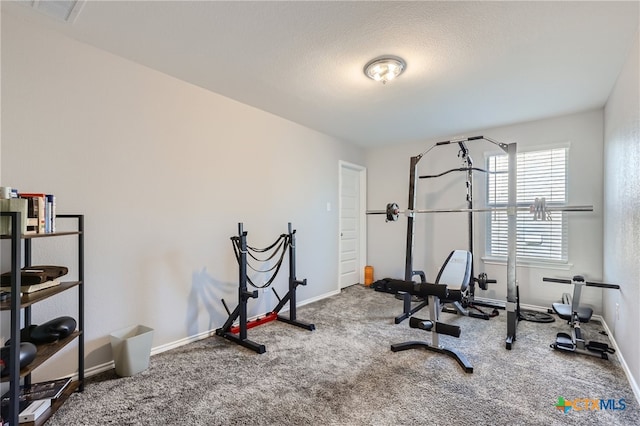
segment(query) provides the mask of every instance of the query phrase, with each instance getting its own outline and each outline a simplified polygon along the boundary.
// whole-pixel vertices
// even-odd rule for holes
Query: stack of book
[[[56,206],[55,196],[53,194],[35,193],[24,193],[18,192],[18,198],[27,200],[27,223],[26,234],[39,233],[50,233],[55,232],[56,228],[55,224]]]
[[[42,290],[59,285],[60,285],[61,281],[57,279],[54,279],[43,282],[43,283],[27,285],[22,285],[20,289],[21,294],[27,294]],[[0,286],[0,291],[8,293],[12,292],[10,286]]]
[[[60,284],[59,278],[68,273],[68,268],[64,266],[44,265],[35,265],[21,268],[21,293],[26,294],[52,287]],[[11,292],[11,272],[0,273],[0,291]]]
[[[71,378],[60,379],[42,382],[20,387],[19,402],[20,409],[19,418],[19,423],[33,422],[37,420],[51,405],[60,396],[71,381]],[[10,400],[9,391],[2,396],[2,418],[8,417],[8,413]]]
[[[4,190],[0,196],[0,212],[20,212],[22,221],[21,234],[51,233],[56,232],[56,198],[53,194],[20,192],[12,188],[11,191]],[[11,232],[10,218],[6,217],[2,217],[0,221],[0,235],[5,235]]]

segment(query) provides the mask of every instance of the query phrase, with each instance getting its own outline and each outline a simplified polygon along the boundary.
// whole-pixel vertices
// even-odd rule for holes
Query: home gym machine
[[[297,280],[296,275],[296,248],[295,237],[296,231],[292,229],[291,223],[288,224],[288,234],[281,234],[275,242],[268,247],[259,249],[247,245],[247,232],[243,230],[243,223],[238,223],[238,236],[231,237],[235,255],[239,266],[239,276],[238,305],[234,311],[230,312],[226,303],[222,298],[222,303],[229,316],[223,327],[216,330],[216,335],[227,339],[261,354],[266,351],[265,346],[254,342],[247,338],[247,330],[274,320],[278,320],[311,331],[315,330],[315,325],[297,320],[296,303],[296,290],[298,285],[307,285],[307,279]],[[247,302],[249,298],[258,298],[258,289],[268,288],[274,280],[282,264],[287,248],[289,252],[289,292],[281,299],[276,291],[272,289],[279,301],[276,307],[262,318],[258,317],[250,322],[247,318]],[[257,285],[247,276],[247,266],[259,273],[273,272],[271,277],[262,285]],[[247,254],[255,260],[261,262],[266,262],[276,258],[276,264],[269,269],[259,270],[252,267],[247,261]],[[272,250],[272,254],[267,259],[259,259],[252,253],[266,253]],[[289,318],[279,314],[280,310],[289,302]],[[247,282],[257,290],[247,291]],[[239,324],[234,326],[234,322],[239,319]]]
[[[412,341],[391,345],[391,350],[395,352],[420,348],[444,354],[452,357],[456,360],[466,373],[472,373],[474,369],[464,355],[460,354],[457,350],[444,347],[439,345],[439,334],[445,334],[458,338],[461,332],[460,327],[444,323],[438,321],[441,309],[440,300],[455,300],[461,297],[461,292],[449,292],[448,284],[459,286],[464,283],[468,283],[471,277],[472,265],[472,256],[470,252],[462,250],[456,250],[451,252],[438,274],[438,279],[435,284],[427,283],[416,283],[409,281],[392,280],[388,283],[389,287],[395,291],[426,298],[429,306],[429,319],[422,319],[415,317],[411,317],[409,322],[410,328],[418,328],[432,333],[431,344],[420,341]]]
[[[410,163],[410,175],[409,202],[407,211],[401,211],[396,203],[388,203],[386,210],[368,210],[366,214],[385,215],[387,221],[397,221],[400,214],[405,214],[407,218],[407,232],[405,274],[405,281],[410,281],[414,275],[419,275],[419,271],[413,271],[412,267],[413,263],[412,253],[413,247],[414,221],[416,214],[447,213],[470,213],[500,211],[505,211],[507,215],[507,295],[505,307],[507,314],[507,336],[505,340],[506,348],[510,350],[516,338],[517,325],[520,318],[518,311],[518,292],[516,276],[517,236],[517,211],[527,211],[533,213],[535,218],[546,219],[546,211],[593,211],[593,206],[548,206],[540,199],[530,206],[519,206],[517,202],[517,143],[504,144],[483,136],[475,136],[461,139],[438,142],[419,155],[411,158]],[[442,209],[420,210],[415,209],[416,196],[415,189],[417,182],[416,166],[420,159],[435,147],[444,145],[475,141],[484,140],[497,146],[508,155],[508,199],[507,206],[503,208]],[[410,316],[413,312],[405,312],[403,319]]]
[[[468,212],[468,249],[473,255],[473,171],[490,172],[473,166],[473,161],[470,156],[466,144],[466,140],[485,139],[481,137],[477,137],[454,141],[439,142],[423,153],[411,158],[410,164],[409,189],[409,209],[413,210],[416,204],[417,194],[416,190],[418,179],[430,179],[440,177],[452,172],[466,172],[466,183],[467,193],[466,197]],[[475,286],[476,282],[481,289],[486,290],[489,283],[496,283],[496,280],[489,279],[486,273],[482,273],[475,277],[472,269],[469,282],[462,283],[460,287],[452,291],[462,293],[462,297],[455,300],[441,300],[445,312],[459,313],[463,315],[487,320],[499,313],[496,309],[504,309],[504,305],[495,305],[488,302],[481,304],[495,309],[491,314],[487,314],[478,307],[480,303],[474,303]],[[462,158],[464,167],[452,169],[436,175],[418,175],[417,170],[418,163],[423,156],[436,146],[441,146],[456,142],[459,147],[458,157]],[[413,242],[415,225],[413,214],[408,214],[405,267],[404,280],[411,281],[414,276],[419,276],[422,283],[426,283],[426,276],[423,271],[413,270]],[[395,318],[396,325],[428,305],[428,299],[419,300],[420,304],[412,306],[412,296],[406,293],[399,293],[398,297],[403,299],[403,313]],[[393,211],[399,210],[396,203],[387,204],[387,221],[397,221],[397,213],[393,214]],[[387,287],[378,291],[390,291]],[[447,308],[448,304],[454,308]]]
[[[595,356],[604,359],[608,359],[608,354],[612,354],[616,351],[605,343],[591,341],[587,343],[582,334],[580,324],[589,322],[593,313],[592,309],[588,307],[580,307],[581,292],[583,287],[594,287],[608,289],[620,289],[620,285],[586,281],[584,277],[580,275],[576,275],[570,279],[548,278],[544,277],[542,281],[574,285],[573,294],[563,293],[562,299],[562,303],[552,303],[552,310],[561,318],[567,321],[570,326],[571,334],[563,333],[558,333],[555,342],[549,346],[557,350],[577,353]]]
[[[479,289],[487,290],[490,283],[496,283],[497,281],[493,279],[489,279],[486,273],[481,273],[475,278],[474,269],[475,260],[474,258],[471,267],[471,276],[459,301],[447,301],[443,306],[443,311],[451,313],[458,313],[467,316],[488,320],[493,317],[498,315],[498,309],[504,309],[504,305],[493,303],[489,301],[477,301],[475,298],[475,285],[478,284]],[[482,168],[474,167],[473,162],[465,141],[458,141],[459,150],[458,157],[462,159],[462,167],[451,169],[435,175],[422,175],[417,177],[420,179],[432,179],[441,177],[453,172],[465,172],[466,178],[466,201],[469,212],[467,213],[468,231],[468,250],[473,258],[474,242],[474,224],[473,203],[473,178],[474,172],[480,172],[485,174],[501,172],[491,172]],[[484,312],[480,307],[481,306],[494,309],[491,314]]]

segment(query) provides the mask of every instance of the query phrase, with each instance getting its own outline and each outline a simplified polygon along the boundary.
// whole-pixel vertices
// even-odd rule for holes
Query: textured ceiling
[[[419,141],[430,138],[455,136],[478,129],[544,118],[604,106],[638,29],[639,2],[321,2],[107,1],[86,1],[73,23],[60,22],[24,5],[31,2],[3,3],[3,12],[16,13],[43,23],[82,41],[186,81],[349,142],[369,146]],[[404,57],[408,69],[398,80],[382,85],[363,76],[363,64],[384,53]]]

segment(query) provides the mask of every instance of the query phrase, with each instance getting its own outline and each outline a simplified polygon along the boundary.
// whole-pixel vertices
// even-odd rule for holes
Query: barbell
[[[543,199],[537,199],[530,206],[500,207],[489,208],[457,209],[437,209],[415,210],[400,210],[398,203],[388,203],[385,210],[367,210],[366,215],[386,215],[386,221],[397,221],[400,214],[404,214],[410,217],[417,213],[425,214],[438,213],[469,213],[492,212],[510,212],[512,208],[516,211],[527,211],[534,214],[534,219],[546,220],[549,219],[547,212],[564,211],[573,212],[584,211],[593,211],[593,206],[586,205],[580,206],[548,206]]]

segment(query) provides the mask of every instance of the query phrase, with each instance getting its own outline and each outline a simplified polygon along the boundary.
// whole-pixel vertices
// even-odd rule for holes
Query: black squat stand
[[[223,337],[260,354],[264,353],[266,349],[264,345],[254,342],[247,338],[247,329],[276,320],[282,321],[311,331],[315,329],[315,325],[302,322],[296,319],[296,289],[298,285],[306,285],[306,279],[300,281],[296,279],[295,270],[295,232],[292,228],[291,223],[288,224],[288,234],[283,234],[269,247],[262,249],[255,249],[248,246],[246,240],[247,232],[243,230],[243,223],[238,223],[238,237],[231,237],[239,266],[239,284],[238,297],[239,303],[234,311],[230,312],[224,300],[222,302],[229,316],[223,327],[216,330],[216,335]],[[279,270],[287,249],[289,249],[289,292],[282,298],[274,291],[279,300],[278,305],[263,317],[248,321],[247,316],[247,303],[249,299],[258,297],[258,290],[247,291],[247,283],[256,288],[265,288],[271,285]],[[247,254],[251,251],[263,253],[277,247],[274,252],[266,261],[276,257],[278,251],[282,251],[275,266],[265,271],[257,271],[262,272],[275,271],[269,280],[263,286],[256,286],[247,275]],[[278,314],[287,302],[291,305],[289,319]],[[250,254],[255,260],[259,260],[254,255]],[[238,325],[233,325],[238,320]]]

